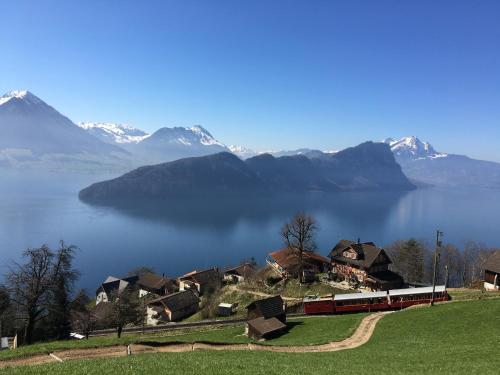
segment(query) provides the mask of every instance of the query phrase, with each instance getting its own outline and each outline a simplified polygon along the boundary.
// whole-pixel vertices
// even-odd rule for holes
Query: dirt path
[[[199,350],[239,350],[262,351],[290,353],[331,352],[356,348],[368,342],[370,339],[379,320],[390,312],[382,312],[372,314],[364,318],[352,336],[339,342],[333,342],[321,345],[299,346],[272,346],[253,344],[224,344],[192,343],[178,343],[155,345],[135,344],[130,346],[131,355],[147,353],[188,352]],[[109,358],[128,356],[128,351],[126,346],[112,346],[114,347],[56,351],[52,354],[63,361],[82,359]],[[32,357],[0,361],[0,368],[11,366],[32,365],[55,362],[59,362],[49,355],[37,355]]]
[[[276,296],[274,295],[276,294],[270,294],[262,292],[244,289],[239,288],[236,286],[231,286],[230,285],[229,290],[236,291],[244,293],[247,293],[255,296],[267,298]],[[282,299],[286,301],[290,301],[295,302],[304,300],[302,298],[286,297],[282,296]]]

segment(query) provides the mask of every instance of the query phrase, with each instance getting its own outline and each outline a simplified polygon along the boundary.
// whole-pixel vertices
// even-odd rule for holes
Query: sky
[[[258,150],[296,149],[302,147],[337,150],[369,140],[415,135],[432,143],[439,151],[465,154],[477,158],[500,161],[500,0],[341,1],[326,0],[284,1],[253,0],[201,1],[50,1],[0,0],[0,93],[18,89],[28,89],[74,121],[101,121],[125,123],[151,132],[163,126],[187,126],[201,124],[223,143],[241,145]]]

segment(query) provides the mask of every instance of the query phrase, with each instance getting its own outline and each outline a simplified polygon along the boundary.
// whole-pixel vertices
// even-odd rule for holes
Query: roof
[[[264,318],[269,318],[278,316],[284,313],[284,302],[281,296],[279,295],[268,298],[264,299],[255,301],[251,303],[247,306],[247,310],[255,307],[259,310]]]
[[[234,274],[240,276],[245,277],[253,273],[255,273],[255,267],[253,264],[249,263],[245,263],[240,265],[236,267],[230,268],[225,271],[225,274]]]
[[[353,300],[367,299],[374,298],[382,298],[387,297],[387,292],[385,291],[380,291],[380,292],[358,293],[342,294],[338,294],[334,296],[334,301]]]
[[[277,251],[270,253],[269,256],[280,266],[285,269],[289,269],[298,265],[299,263],[299,254],[297,250],[291,249],[287,247]],[[330,260],[327,258],[312,252],[308,252],[304,251],[303,254],[303,259],[306,264],[309,260],[323,263],[330,264]]]
[[[159,290],[172,285],[173,281],[167,278],[150,272],[142,273],[138,276],[138,280],[137,282],[139,285],[149,289]]]
[[[221,303],[217,306],[219,307],[226,308],[231,308],[231,310],[234,306],[234,304],[226,303]]]
[[[186,290],[175,293],[149,301],[147,305],[160,305],[166,308],[171,311],[176,311],[181,310],[185,308],[199,303],[199,298],[190,290]]]
[[[187,279],[191,279],[195,282],[201,285],[207,284],[220,281],[220,274],[218,268],[213,268],[200,271],[193,271],[185,275],[180,277],[179,279],[183,280]]]
[[[387,283],[400,280],[401,281],[403,280],[402,276],[397,273],[390,270],[384,270],[386,271],[382,271],[368,274],[368,277],[381,284]]]
[[[249,321],[246,323],[255,330],[262,336],[271,333],[282,330],[287,326],[278,319],[273,317],[267,319],[260,317]]]
[[[333,297],[332,296],[328,297],[322,297],[315,295],[308,295],[310,296],[306,296],[303,298],[303,302],[308,302],[327,301],[332,301],[333,299]]]
[[[487,260],[485,265],[485,269],[491,271],[491,272],[500,273],[500,250],[496,250],[498,251],[493,252]]]
[[[341,240],[332,250],[328,256],[333,260],[340,261],[346,263],[359,266],[365,268],[371,267],[377,258],[382,254],[387,258],[389,264],[392,262],[384,249],[378,247],[372,242],[360,243],[356,243],[346,240]],[[358,259],[352,259],[343,256],[343,252],[349,249],[351,249],[358,254]]]
[[[430,287],[408,288],[404,289],[400,289],[390,290],[389,293],[390,296],[400,296],[416,294],[425,294],[432,293],[432,291],[433,287],[431,285]],[[446,286],[444,285],[438,285],[440,286],[435,286],[435,292],[442,292],[446,291]]]

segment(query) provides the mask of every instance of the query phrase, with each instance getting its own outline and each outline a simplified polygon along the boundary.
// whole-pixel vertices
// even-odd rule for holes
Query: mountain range
[[[188,127],[163,127],[151,134],[131,126],[106,122],[82,122],[78,125],[36,96],[28,91],[12,91],[0,97],[0,166],[20,168],[45,168],[61,170],[80,170],[84,169],[97,170],[129,171],[142,165],[158,164],[183,158],[209,155],[222,152],[230,152],[245,160],[263,156],[249,163],[266,160],[270,163],[283,163],[269,160],[269,154],[276,159],[286,156],[302,156],[308,159],[328,161],[337,152],[303,148],[299,150],[258,152],[242,146],[226,145],[212,136],[210,132],[199,125]],[[413,136],[396,140],[389,138],[381,142],[388,145],[408,178],[417,186],[474,187],[500,188],[500,163],[491,162],[473,159],[463,155],[457,155],[436,151],[432,145]]]
[[[275,194],[319,191],[323,192],[369,190],[385,190],[402,191],[414,189],[395,160],[389,146],[381,143],[368,142],[321,158],[309,158],[303,155],[275,157],[267,153],[244,160],[227,151],[207,156],[187,158],[151,166],[141,167],[112,180],[96,183],[82,190],[79,195],[82,200],[93,203],[137,200],[144,199],[165,199],[176,196],[224,195],[266,193]]]

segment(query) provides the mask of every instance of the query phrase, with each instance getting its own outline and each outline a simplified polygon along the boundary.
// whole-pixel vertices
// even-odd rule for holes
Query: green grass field
[[[245,343],[252,342],[244,333],[244,326],[238,326],[215,329],[199,329],[180,332],[174,331],[153,335],[124,335],[120,340],[115,336],[95,337],[88,340],[70,341],[63,341],[31,345],[14,350],[0,352],[0,361],[20,357],[25,357],[36,354],[52,352],[65,349],[77,349],[124,345],[141,342],[189,342],[232,343]],[[263,343],[265,345],[309,345],[320,344],[335,341],[339,341],[351,335],[366,314],[349,315],[322,317],[305,317],[289,319],[289,330],[285,335]]]
[[[370,342],[360,348],[331,353],[288,354],[265,352],[220,352],[204,351],[196,352],[141,355],[115,359],[78,361],[32,367],[20,367],[2,370],[4,374],[64,374],[97,373],[101,375],[114,374],[138,374],[161,373],[188,374],[308,374],[350,374],[359,372],[370,374],[469,374],[498,374],[500,370],[500,300],[494,299],[442,304],[432,307],[422,307],[394,313],[387,316],[380,321]]]

